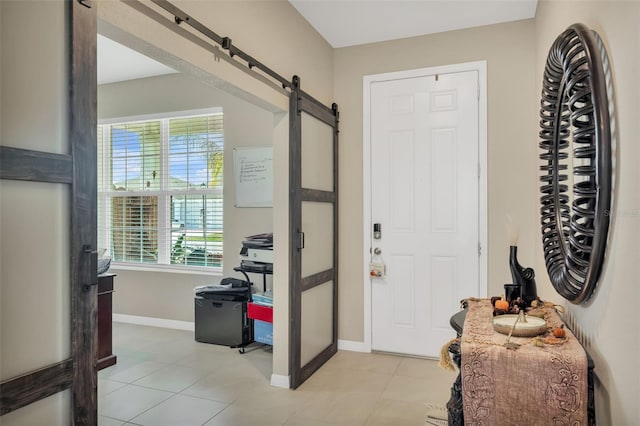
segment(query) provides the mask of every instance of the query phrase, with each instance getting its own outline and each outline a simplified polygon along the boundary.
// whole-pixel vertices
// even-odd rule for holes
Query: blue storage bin
[[[254,294],[253,293],[252,298],[253,303],[255,303],[267,306],[273,306],[273,299],[272,295],[268,294]]]
[[[258,320],[254,320],[254,339],[256,342],[263,343],[269,345],[273,345],[273,325],[274,324]]]

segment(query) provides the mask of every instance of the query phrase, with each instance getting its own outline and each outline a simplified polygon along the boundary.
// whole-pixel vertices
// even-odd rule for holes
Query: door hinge
[[[477,176],[479,180],[481,176],[481,165],[482,164],[478,163],[477,168]]]
[[[477,100],[479,103],[480,97],[480,88],[478,85],[477,90]]]
[[[482,252],[481,243],[478,243],[478,255],[481,256]]]

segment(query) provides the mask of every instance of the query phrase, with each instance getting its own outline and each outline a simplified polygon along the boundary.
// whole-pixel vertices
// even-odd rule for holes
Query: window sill
[[[110,270],[123,270],[130,271],[153,272],[184,274],[206,275],[211,276],[222,276],[223,272],[222,268],[200,267],[195,266],[193,267],[178,267],[174,265],[165,265],[151,264],[147,265],[143,264],[127,263],[114,263],[111,264]]]

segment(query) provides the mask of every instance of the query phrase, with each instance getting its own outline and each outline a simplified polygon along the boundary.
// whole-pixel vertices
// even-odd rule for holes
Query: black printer
[[[251,299],[251,284],[246,281],[234,278],[225,278],[217,285],[209,285],[195,288],[195,341],[234,347],[243,347],[253,341],[253,328],[250,320],[247,316],[247,304]]]

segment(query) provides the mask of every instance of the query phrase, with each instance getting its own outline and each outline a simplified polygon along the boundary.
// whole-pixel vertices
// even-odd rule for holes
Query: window
[[[208,114],[102,124],[98,128],[98,238],[100,247],[107,247],[114,262],[151,265],[173,265],[179,267],[198,267],[221,268],[223,255],[223,115],[221,111]]]

